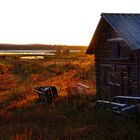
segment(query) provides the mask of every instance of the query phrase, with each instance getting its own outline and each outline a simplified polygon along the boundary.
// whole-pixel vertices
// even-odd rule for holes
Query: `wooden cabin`
[[[86,53],[89,54],[94,54],[95,56],[96,81],[96,83],[97,95],[101,98],[106,98],[117,95],[131,95],[140,96],[140,14],[124,14],[102,13],[101,18],[92,39],[90,43]]]

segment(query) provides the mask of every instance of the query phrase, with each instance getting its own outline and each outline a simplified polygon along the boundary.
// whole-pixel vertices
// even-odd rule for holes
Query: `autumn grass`
[[[95,82],[95,73],[94,69],[93,58],[89,56],[83,55],[76,55],[78,56],[64,57],[48,58],[45,60],[1,60],[0,64],[1,68],[0,71],[0,75],[2,79],[0,85],[0,139],[9,140],[99,140],[122,140],[126,139],[131,140],[137,140],[140,136],[140,127],[140,123],[139,119],[135,120],[122,120],[114,118],[110,112],[106,113],[106,112],[95,111],[94,107],[96,99],[95,91],[96,93]],[[57,87],[59,95],[59,99],[52,104],[44,103],[39,102],[37,94],[32,91],[33,87],[39,85],[54,85]],[[67,87],[76,82],[80,82],[89,86],[91,88],[86,92],[89,94],[74,94],[75,92],[71,91],[72,93],[68,95]]]
[[[70,97],[61,97],[55,105],[50,105],[38,103],[37,100],[31,103],[30,106],[23,107],[13,110],[11,110],[12,114],[7,114],[7,116],[2,118],[0,122],[1,127],[1,131],[2,137],[9,139],[43,139],[41,140],[47,139],[51,140],[56,139],[76,139],[80,140],[83,138],[87,140],[94,139],[107,140],[122,140],[127,138],[129,140],[135,140],[139,138],[139,127],[140,121],[135,122],[134,120],[125,120],[115,119],[109,111],[109,113],[101,112],[95,112],[94,107],[95,95],[77,95]]]
[[[2,136],[5,138],[13,137],[15,140],[18,135],[18,137],[26,139],[26,138],[33,139],[55,139],[59,138],[72,137],[74,136],[79,138],[85,135],[83,131],[86,131],[92,134],[91,131],[91,121],[90,123],[91,116],[91,112],[89,112],[87,108],[91,108],[83,102],[86,106],[85,107],[84,109],[82,106],[80,112],[79,109],[79,102],[81,97],[78,97],[79,101],[74,99],[73,101],[69,102],[66,98],[62,97],[61,97],[55,106],[51,105],[41,104],[37,102],[33,102],[31,106],[25,107],[13,110],[9,110],[13,113],[11,114],[5,114],[8,116],[1,116],[1,120],[3,120],[4,121],[0,121],[1,127]],[[91,99],[90,96],[88,99],[92,100]],[[6,135],[8,134],[9,136]]]

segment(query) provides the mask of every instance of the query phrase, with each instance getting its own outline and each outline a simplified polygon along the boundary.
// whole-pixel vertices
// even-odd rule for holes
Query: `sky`
[[[140,13],[140,4],[139,0],[0,0],[0,43],[23,44],[48,44],[79,45],[89,45],[91,39],[99,21],[101,13]]]

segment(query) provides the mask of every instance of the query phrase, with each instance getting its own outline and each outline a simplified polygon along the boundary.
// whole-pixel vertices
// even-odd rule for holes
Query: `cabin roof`
[[[136,50],[140,49],[140,14],[136,13],[130,14],[132,13],[103,13],[102,12],[100,21],[98,25],[91,41],[87,50],[87,54],[92,54],[94,50],[96,45],[97,45],[96,41],[98,37],[99,27],[102,28],[102,24],[100,23],[104,20],[103,19],[109,23],[109,24],[126,42],[132,50]],[[96,33],[96,37],[95,39],[95,35]]]

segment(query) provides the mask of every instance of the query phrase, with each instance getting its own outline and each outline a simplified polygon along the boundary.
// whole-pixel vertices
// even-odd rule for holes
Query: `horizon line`
[[[79,46],[88,47],[88,45],[75,45],[61,44],[52,44],[38,43],[20,43],[22,44],[18,43],[0,43],[0,45],[19,45],[17,46],[26,45],[24,46],[31,45],[44,45],[57,46]]]

